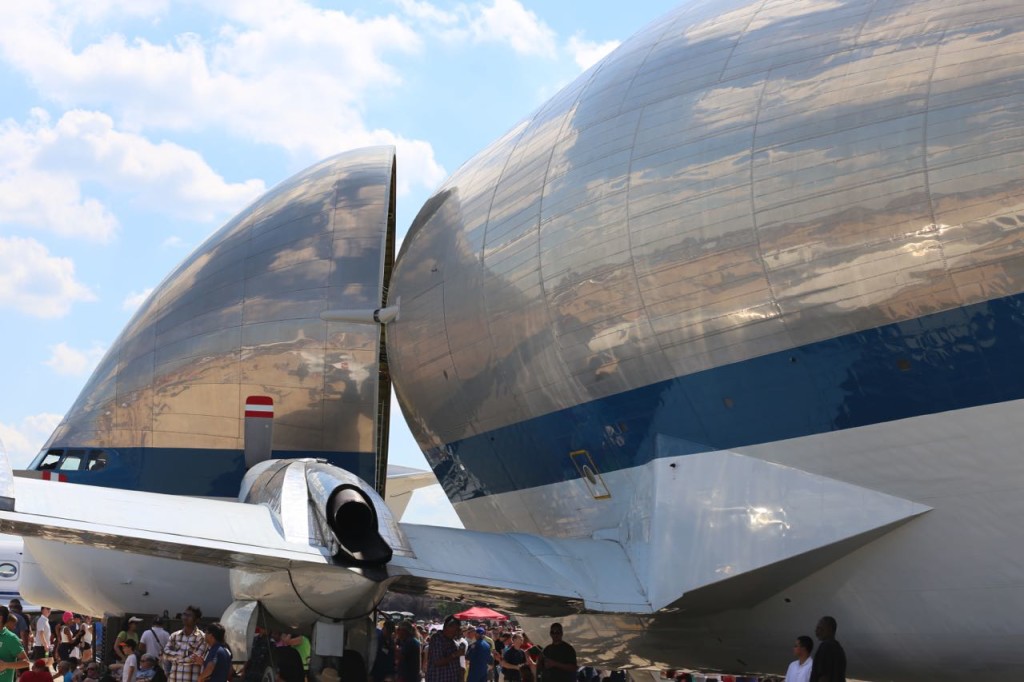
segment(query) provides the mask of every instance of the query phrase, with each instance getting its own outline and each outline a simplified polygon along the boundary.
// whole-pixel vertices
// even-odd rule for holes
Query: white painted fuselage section
[[[844,532],[852,517],[867,520],[886,505],[909,504],[929,509],[802,576],[799,566],[788,568],[792,580],[747,603],[748,594],[730,609],[729,594],[722,595],[718,613],[668,608],[654,616],[583,615],[564,618],[567,638],[592,661],[609,665],[669,666],[681,656],[714,669],[783,672],[789,642],[800,634],[812,635],[817,620],[826,613],[837,618],[854,677],[865,679],[938,680],[966,667],[987,673],[1024,669],[1024,630],[1018,611],[1024,600],[1024,504],[1018,482],[1024,479],[1022,400],[742,448],[723,458],[720,453],[658,458],[641,467],[602,474],[612,497],[595,500],[583,480],[457,503],[456,508],[467,527],[482,530],[529,529],[533,532],[571,536],[616,536],[628,544],[649,542],[650,574],[656,588],[670,595],[695,577],[721,574],[723,581],[755,562],[771,562],[771,553],[795,548],[812,533]],[[687,494],[657,496],[651,508],[641,507],[683,474],[699,475],[701,480],[678,484]],[[526,621],[531,632],[545,632],[546,621]],[[615,519],[649,519],[639,524],[609,525]],[[822,495],[811,497],[815,480]],[[704,457],[701,467],[687,463]]]
[[[230,603],[229,568],[149,556],[37,538],[25,537],[24,542],[25,569],[21,588],[26,597],[35,603],[98,616],[131,613],[178,613],[188,604],[199,606],[204,613],[221,614]]]

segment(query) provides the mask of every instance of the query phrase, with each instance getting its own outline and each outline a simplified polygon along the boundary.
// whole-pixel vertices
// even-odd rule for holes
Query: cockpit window
[[[101,450],[91,450],[88,465],[88,470],[93,471],[103,469],[107,464],[107,456],[105,451]]]
[[[77,449],[73,450],[68,450],[63,460],[58,467],[60,471],[78,471],[84,469],[83,465],[86,455],[84,450]]]
[[[108,462],[108,454],[105,450],[95,449],[90,450],[80,449],[53,449],[46,452],[39,464],[35,468],[39,471],[57,470],[66,472],[73,471],[94,471],[104,469]]]
[[[52,470],[57,468],[63,455],[63,450],[49,450],[36,468],[41,471]]]

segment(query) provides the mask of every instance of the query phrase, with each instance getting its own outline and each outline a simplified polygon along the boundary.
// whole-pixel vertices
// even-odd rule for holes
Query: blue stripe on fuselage
[[[643,465],[656,457],[734,448],[1024,398],[1024,293],[867,330],[711,369],[596,400],[458,441],[425,454],[453,502],[580,478],[568,454],[576,450],[587,450],[602,473]],[[655,446],[658,434],[674,439],[671,452],[659,452]]]
[[[180,448],[131,447],[109,447],[104,449],[107,454],[107,465],[102,469],[91,471],[61,471],[69,482],[158,493],[211,497],[237,497],[246,468],[243,450]],[[274,451],[274,458],[318,458],[345,469],[370,482],[375,479],[374,453],[291,451]],[[76,445],[54,444],[50,448],[74,448]]]

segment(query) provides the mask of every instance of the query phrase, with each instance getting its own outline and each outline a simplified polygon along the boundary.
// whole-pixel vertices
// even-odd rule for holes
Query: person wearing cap
[[[128,640],[132,640],[137,646],[140,640],[139,635],[137,631],[138,625],[143,620],[139,617],[133,616],[127,619],[126,628],[118,634],[115,640],[114,647],[114,653],[118,660],[123,663],[129,654],[126,653],[124,643]]]
[[[485,637],[486,632],[483,627],[477,627],[474,632],[475,636],[475,641],[471,643],[466,653],[466,658],[468,666],[467,677],[467,682],[487,682],[491,665],[493,661],[492,646]]]
[[[44,658],[37,658],[33,663],[31,668],[22,673],[18,678],[19,682],[53,682],[53,678],[48,668],[48,665]]]
[[[142,645],[142,650],[147,654],[153,654],[159,659],[167,645],[170,635],[164,628],[164,619],[159,616],[155,618],[151,627],[142,633],[140,641]]]
[[[466,652],[454,642],[459,630],[459,621],[453,616],[448,616],[445,620],[441,630],[433,634],[428,641],[427,656],[426,682],[461,682],[460,677],[459,658]]]

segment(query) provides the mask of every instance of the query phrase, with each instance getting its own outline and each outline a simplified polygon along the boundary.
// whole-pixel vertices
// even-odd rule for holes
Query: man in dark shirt
[[[399,625],[397,631],[397,658],[396,673],[398,682],[420,682],[420,673],[421,645],[416,636],[415,630],[411,622],[403,620]]]
[[[553,623],[550,628],[551,644],[545,647],[538,662],[537,667],[541,682],[574,682],[578,669],[577,657],[574,648],[563,640],[563,631],[561,623]]]
[[[427,682],[461,682],[460,656],[465,655],[465,648],[456,644],[454,640],[459,631],[459,621],[453,616],[449,616],[444,622],[442,630],[431,636],[428,642],[427,655],[427,669],[425,677]]]
[[[821,642],[813,658],[810,682],[846,682],[846,656],[842,646],[835,638],[837,627],[835,619],[830,616],[823,616],[816,626],[815,635]]]
[[[219,623],[213,623],[206,629],[205,638],[208,649],[204,658],[200,653],[193,654],[193,662],[197,665],[203,665],[199,677],[199,682],[227,682],[231,671],[232,659],[231,652],[225,647],[225,639],[226,631],[223,625]]]
[[[15,617],[17,621],[14,631],[22,642],[23,646],[27,651],[31,650],[31,646],[29,626],[29,622],[22,609],[22,605],[19,599],[15,598],[10,600],[9,605],[9,613]]]
[[[517,633],[512,637],[510,646],[507,647],[502,654],[501,665],[506,682],[521,682],[522,678],[522,670],[526,665],[526,655],[522,648],[523,638],[522,634]]]

